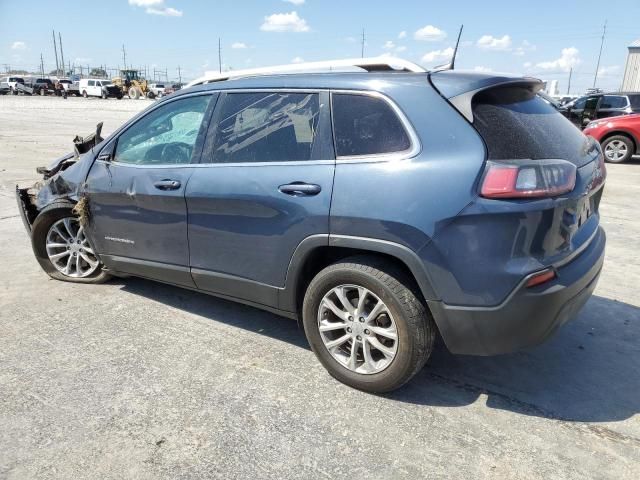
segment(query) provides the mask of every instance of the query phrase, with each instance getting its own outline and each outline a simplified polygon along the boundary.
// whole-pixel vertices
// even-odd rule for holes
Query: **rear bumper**
[[[430,301],[429,305],[437,323],[445,343],[452,353],[474,355],[493,355],[507,353],[538,344],[550,337],[559,327],[573,318],[587,301],[595,288],[603,264],[606,239],[604,231],[598,226],[598,231],[587,248],[576,258],[567,264],[556,268],[557,278],[538,287],[526,288],[523,281],[502,304],[494,307],[477,307],[451,306],[439,301]]]

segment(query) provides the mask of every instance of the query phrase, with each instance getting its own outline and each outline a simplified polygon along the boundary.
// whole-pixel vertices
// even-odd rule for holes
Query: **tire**
[[[159,99],[163,97],[164,96],[162,92],[160,92],[157,94],[157,98]]]
[[[133,99],[139,99],[140,95],[140,91],[135,87],[131,87],[128,92],[129,97]]]
[[[151,91],[147,92],[147,95],[146,95],[148,99],[152,99],[152,101],[155,97],[155,94]]]
[[[105,100],[108,98],[107,93],[103,91],[101,95],[101,98]]]
[[[329,374],[341,382],[360,390],[375,393],[389,392],[400,387],[410,380],[425,364],[432,352],[437,330],[431,314],[419,298],[414,282],[391,264],[374,258],[361,256],[346,259],[325,268],[315,276],[306,290],[303,305],[303,323],[306,336],[312,349]],[[344,319],[334,316],[334,310],[324,310],[324,298],[331,299],[337,289],[343,288],[348,299],[350,292],[360,291],[359,287],[368,290],[367,302],[383,301],[389,315],[381,313],[372,322],[358,315],[367,309],[366,304],[359,313],[356,307],[354,312],[359,318],[350,321],[351,315]],[[354,335],[360,331],[359,342],[352,338],[332,351],[342,354],[350,352],[349,360],[340,361],[328,350],[326,334],[334,335],[340,339],[347,335]],[[383,337],[366,330],[367,325],[381,330],[377,321],[381,318],[391,325],[395,324],[396,340],[387,340],[387,334]],[[352,325],[354,329],[339,329],[321,333],[319,323],[336,320],[346,325]],[[395,350],[395,355],[390,360],[373,346],[373,336],[379,345],[382,340],[387,350]],[[359,366],[355,369],[347,365],[354,356],[352,348],[355,342]],[[365,363],[365,342],[368,346],[370,360],[377,354],[377,362]],[[379,369],[369,367],[375,363],[382,364],[388,361],[387,365]],[[351,297],[350,302],[352,308],[357,300]],[[382,326],[384,331],[390,331],[389,327]],[[373,307],[366,316],[373,314]]]
[[[604,140],[601,145],[604,155],[605,161],[609,163],[623,163],[629,160],[635,152],[635,146],[633,141],[629,138],[623,135],[615,135]]]
[[[63,202],[54,203],[44,208],[34,221],[31,234],[33,251],[38,262],[44,271],[52,278],[58,280],[76,283],[95,284],[104,283],[111,277],[107,272],[103,270],[103,264],[98,261],[98,265],[89,275],[82,277],[77,277],[66,275],[56,268],[49,257],[46,243],[51,227],[59,221],[67,218],[77,223],[77,218],[72,211],[74,205],[70,202]]]
[[[86,91],[84,91],[83,90],[82,95],[84,98],[88,98],[88,95]]]

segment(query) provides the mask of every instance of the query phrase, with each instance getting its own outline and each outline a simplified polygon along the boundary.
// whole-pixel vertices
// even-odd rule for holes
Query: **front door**
[[[330,132],[328,92],[274,92],[228,93],[221,96],[203,152],[200,168],[196,168],[186,192],[189,215],[190,262],[195,283],[202,289],[271,306],[277,303],[278,288],[284,286],[288,266],[296,247],[308,236],[328,233],[329,213],[335,164]]]
[[[187,213],[184,193],[193,170],[191,161],[198,156],[206,129],[203,120],[210,111],[213,95],[197,95],[178,98],[159,106],[129,126],[103,149],[91,169],[86,182],[91,220],[87,230],[105,265],[114,270],[158,279],[172,283],[193,286],[188,266]]]

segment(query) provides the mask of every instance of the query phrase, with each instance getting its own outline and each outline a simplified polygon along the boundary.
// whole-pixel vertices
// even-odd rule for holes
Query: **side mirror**
[[[114,154],[115,150],[115,142],[110,142],[109,144],[102,149],[99,153],[97,157],[97,160],[108,162],[112,161],[113,159]]]

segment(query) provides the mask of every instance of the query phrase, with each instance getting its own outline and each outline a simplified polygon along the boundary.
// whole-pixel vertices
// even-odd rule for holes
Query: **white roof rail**
[[[409,61],[394,57],[382,56],[367,58],[345,59],[282,65],[241,70],[234,70],[220,73],[213,71],[205,72],[205,75],[190,82],[185,86],[188,87],[213,82],[229,80],[233,78],[274,74],[283,74],[340,71],[351,71],[355,68],[367,71],[401,71],[423,73],[427,71],[418,65]]]

